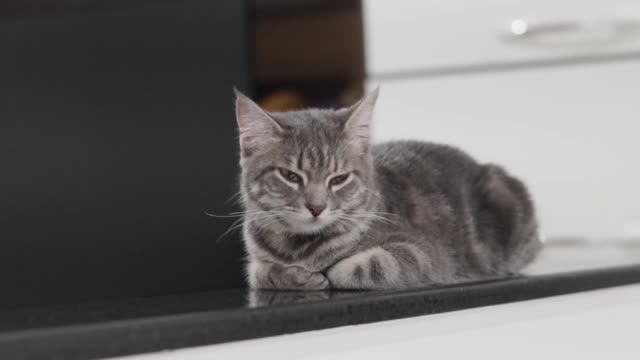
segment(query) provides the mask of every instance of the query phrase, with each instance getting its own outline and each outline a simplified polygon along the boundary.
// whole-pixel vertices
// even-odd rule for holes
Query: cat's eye
[[[302,177],[294,172],[281,168],[277,169],[283,177],[288,181],[297,184],[302,184],[303,181]]]
[[[332,186],[337,186],[344,183],[348,178],[349,176],[348,172],[347,174],[345,174],[337,176],[334,177],[329,180],[329,185]]]

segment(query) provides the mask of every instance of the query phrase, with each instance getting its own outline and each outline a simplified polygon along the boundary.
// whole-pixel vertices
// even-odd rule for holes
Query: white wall
[[[417,139],[454,144],[466,150],[482,161],[502,164],[530,185],[538,206],[544,233],[549,236],[583,236],[599,238],[640,236],[640,81],[640,61],[614,64],[586,65],[425,78],[412,80],[373,82],[369,86],[381,85],[374,130],[376,140]]]

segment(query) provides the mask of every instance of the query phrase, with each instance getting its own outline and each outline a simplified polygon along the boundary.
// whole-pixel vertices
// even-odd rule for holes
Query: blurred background
[[[237,153],[232,86],[237,86],[272,112],[313,106],[334,108],[350,105],[371,88],[382,87],[374,122],[374,140],[416,139],[457,145],[481,161],[501,164],[529,184],[538,207],[543,231],[549,242],[626,243],[629,247],[593,252],[588,257],[628,253],[640,236],[640,171],[637,159],[640,149],[640,5],[631,0],[441,1],[401,0],[254,0],[250,1],[178,0],[5,0],[0,3],[0,199],[0,282],[12,290],[0,300],[2,306],[201,291],[242,286],[242,247],[236,232],[217,240],[234,221],[207,218],[204,213],[225,214],[238,208],[227,201],[237,191]]]
[[[257,96],[265,107],[273,109],[307,106],[346,105],[361,95],[363,88],[382,87],[374,127],[376,140],[417,139],[458,145],[482,161],[502,164],[529,183],[538,205],[544,232],[550,238],[628,239],[640,237],[640,167],[635,159],[640,152],[640,124],[638,96],[640,88],[640,9],[635,1],[542,1],[520,2],[493,0],[477,3],[466,1],[375,0],[353,1],[263,1],[254,2],[256,13],[256,68]]]

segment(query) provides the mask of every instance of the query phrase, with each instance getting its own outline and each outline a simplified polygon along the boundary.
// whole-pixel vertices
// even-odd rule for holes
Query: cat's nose
[[[325,210],[326,206],[324,205],[311,205],[307,204],[306,207],[311,213],[314,217],[317,217]]]

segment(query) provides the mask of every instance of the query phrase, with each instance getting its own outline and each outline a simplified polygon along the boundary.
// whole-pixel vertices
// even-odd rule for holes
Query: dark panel
[[[227,213],[233,208],[224,202],[236,191],[237,157],[232,85],[247,88],[247,71],[244,3],[240,1],[177,0],[152,2],[115,2],[104,8],[88,8],[0,17],[0,248],[0,308],[119,297],[155,295],[241,286],[241,246],[237,233],[216,241],[231,223],[206,216],[204,212]]]

